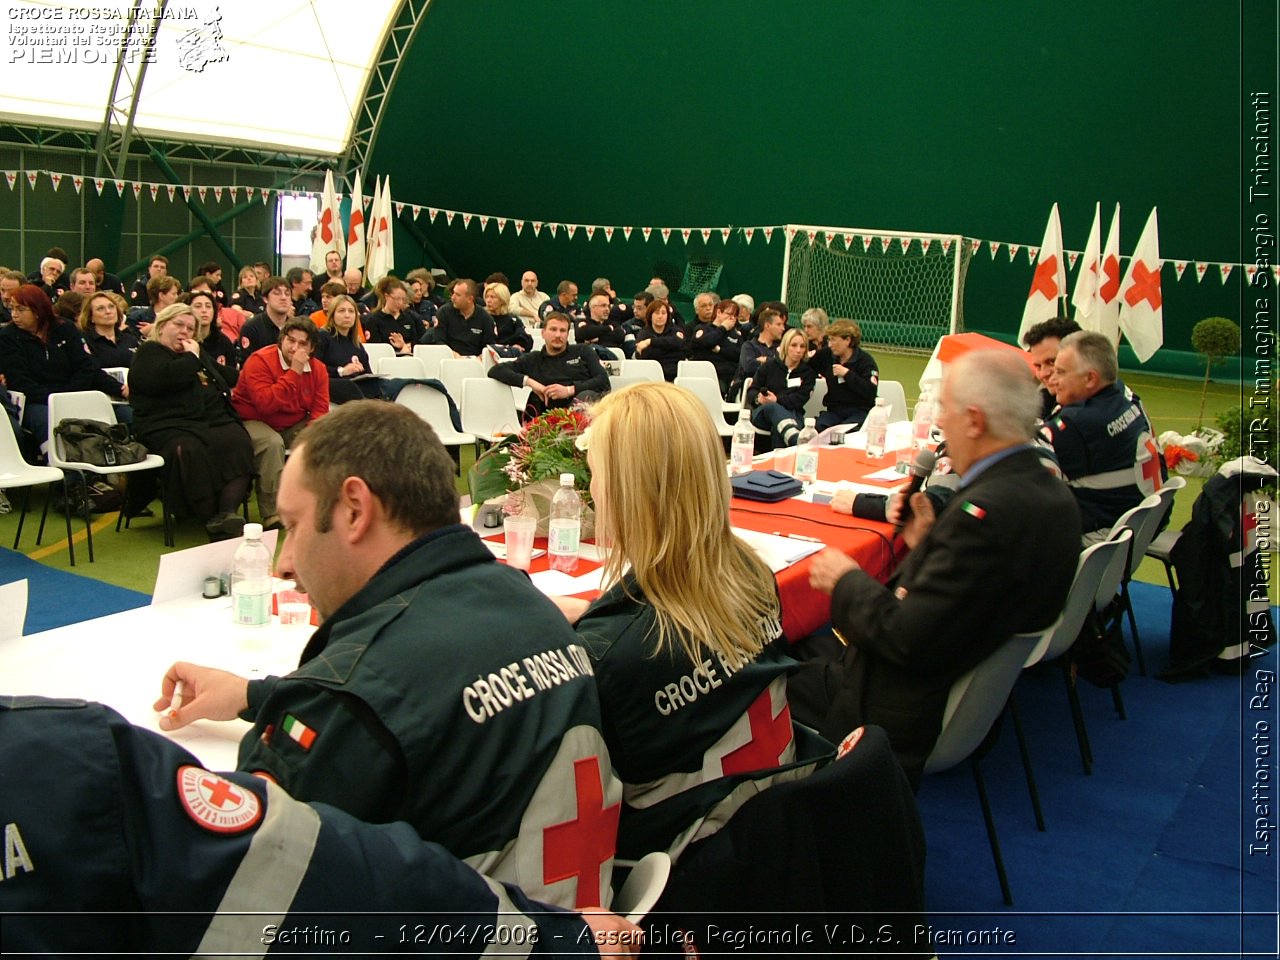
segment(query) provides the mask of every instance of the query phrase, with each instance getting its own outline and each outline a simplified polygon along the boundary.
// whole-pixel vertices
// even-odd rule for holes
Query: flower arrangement
[[[473,502],[480,503],[508,493],[529,488],[542,481],[551,481],[550,486],[557,486],[561,473],[573,473],[575,485],[585,504],[590,505],[590,473],[586,459],[585,434],[590,422],[589,414],[582,408],[554,408],[527,423],[519,432],[507,436],[479,458],[467,476]]]

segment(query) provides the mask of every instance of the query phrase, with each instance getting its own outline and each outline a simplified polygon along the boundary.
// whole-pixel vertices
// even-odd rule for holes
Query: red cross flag
[[[1082,329],[1097,330],[1096,323],[1100,315],[1101,304],[1098,296],[1101,254],[1100,225],[1100,203],[1095,203],[1095,214],[1084,252],[1071,301],[1074,308],[1074,320]]]
[[[371,283],[375,283],[392,272],[395,263],[393,239],[393,204],[389,176],[382,179],[380,186],[375,182],[375,200],[371,213],[368,257],[366,274]]]
[[[351,201],[347,234],[347,260],[346,265],[348,269],[363,269],[366,261],[366,249],[364,219],[364,203],[361,185],[361,171],[357,170],[353,179]]]
[[[1036,324],[1057,317],[1059,309],[1059,299],[1066,295],[1066,277],[1058,206],[1056,202],[1051,210],[1037,258],[1032,281],[1017,336],[1019,343],[1028,329]]]
[[[1116,204],[1105,244],[1102,248],[1098,289],[1099,311],[1093,328],[1102,333],[1113,343],[1119,343],[1119,293],[1122,274],[1119,249],[1120,239],[1120,205]]]
[[[1163,344],[1163,321],[1160,279],[1161,264],[1159,248],[1157,210],[1153,208],[1142,233],[1119,291],[1119,326],[1132,347],[1139,361],[1145,363]]]
[[[316,233],[313,240],[310,256],[310,268],[317,277],[326,275],[325,257],[328,252],[335,251],[340,255],[346,253],[338,201],[335,190],[332,170],[326,170]]]

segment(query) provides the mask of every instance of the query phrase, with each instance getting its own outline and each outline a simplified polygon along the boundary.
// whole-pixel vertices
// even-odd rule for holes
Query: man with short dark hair
[[[290,297],[293,305],[293,316],[308,317],[318,306],[311,297],[312,287],[312,276],[310,271],[299,267],[294,267],[287,272],[285,278],[289,286]]]
[[[811,586],[832,596],[833,637],[811,638],[799,650],[812,660],[788,683],[793,715],[835,743],[861,724],[882,725],[914,788],[940,732],[951,685],[1016,634],[1046,627],[1059,615],[1075,575],[1080,530],[1071,495],[1061,479],[1045,469],[1032,444],[1039,405],[1035,382],[1022,359],[1006,351],[986,350],[968,353],[949,366],[940,391],[938,421],[962,487],[937,515],[926,493],[914,493],[902,535],[911,551],[886,585],[879,582],[844,553],[828,548],[811,561]],[[901,518],[900,495],[893,519]]]
[[[526,416],[537,416],[549,408],[571,406],[576,400],[593,401],[609,390],[609,378],[599,358],[590,346],[568,343],[570,319],[562,314],[553,312],[543,319],[543,348],[520,355],[513,362],[496,364],[487,372],[490,377],[514,387],[528,387],[530,392]]]
[[[252,680],[190,664],[176,663],[164,677],[164,702],[179,679],[188,695],[174,726],[199,718],[252,720],[254,727],[241,742],[239,767],[262,772],[301,799],[327,802],[370,822],[404,821],[492,879],[519,882],[530,896],[576,908],[606,902],[621,796],[601,734],[597,695],[587,659],[564,615],[518,570],[499,564],[470,528],[459,523],[452,461],[431,427],[404,407],[373,400],[347,403],[303,433],[286,467],[279,500],[287,533],[277,570],[306,590],[322,621],[302,655],[300,668],[285,677]]]
[[[605,347],[623,349],[626,337],[621,325],[613,321],[611,315],[611,304],[609,294],[604,291],[597,291],[588,299],[588,315],[576,322],[576,342],[580,344],[589,344]]]
[[[478,286],[474,280],[462,278],[455,281],[450,293],[450,302],[437,310],[435,327],[424,336],[424,342],[440,343],[449,346],[456,356],[479,356],[484,347],[497,343],[497,335],[493,319],[485,308],[477,303],[479,292]]]
[[[149,258],[146,277],[138,279],[131,288],[129,296],[131,305],[146,307],[150,302],[147,293],[147,287],[149,280],[168,275],[168,258],[157,253]]]
[[[1041,384],[1042,404],[1041,418],[1045,420],[1056,407],[1058,402],[1051,387],[1055,362],[1061,340],[1081,329],[1076,322],[1064,317],[1058,317],[1033,325],[1023,336],[1023,341],[1031,356],[1033,370]]]
[[[1044,423],[1043,432],[1053,447],[1057,460],[1079,507],[1086,544],[1104,540],[1120,515],[1160,488],[1167,475],[1163,458],[1155,441],[1151,424],[1139,399],[1119,379],[1116,352],[1107,336],[1093,331],[1082,331],[1065,336],[1058,348],[1051,385],[1060,407]]]
[[[250,355],[257,351],[277,343],[284,325],[291,315],[292,301],[288,281],[281,277],[270,277],[259,291],[264,303],[264,309],[243,324],[240,330],[239,347],[239,359],[242,366]]]
[[[768,359],[773,356],[786,328],[786,319],[774,310],[767,308],[760,311],[757,323],[757,333],[755,337],[743,343],[740,351],[738,368],[729,394],[734,395],[740,392],[743,384],[750,382]]]
[[[233,406],[243,421],[253,443],[259,512],[264,528],[278,527],[277,496],[286,453],[306,426],[328,413],[330,404],[327,368],[317,359],[311,362],[318,343],[318,332],[309,319],[295,318],[286,321],[281,328],[278,343],[255,351],[245,361],[231,396]]]
[[[713,318],[710,322],[701,322],[695,325],[689,337],[688,353],[691,360],[709,361],[715,366],[719,392],[727,399],[737,399],[730,397],[733,381],[738,369],[744,339],[738,324],[738,305],[732,301],[721,301],[716,303]]]
[[[556,296],[543,303],[539,309],[540,316],[544,318],[552,311],[560,313],[575,321],[584,315],[582,307],[577,304],[578,288],[577,284],[570,280],[563,280],[558,284]]]
[[[86,297],[93,295],[97,290],[97,281],[92,271],[86,267],[79,267],[72,270],[70,274],[70,290]]]

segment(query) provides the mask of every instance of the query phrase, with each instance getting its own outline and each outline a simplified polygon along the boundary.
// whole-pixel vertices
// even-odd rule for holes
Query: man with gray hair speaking
[[[914,787],[938,736],[951,684],[1017,633],[1046,627],[1057,618],[1072,583],[1079,551],[1080,521],[1069,489],[1043,466],[1031,443],[1040,407],[1038,387],[1024,359],[1004,351],[977,351],[958,359],[947,371],[939,396],[937,424],[943,430],[960,489],[938,513],[925,493],[913,493],[903,513],[903,497],[896,494],[888,518],[903,522],[902,535],[911,552],[884,586],[843,553],[827,548],[812,561],[811,586],[832,595],[833,638],[815,637],[801,645],[798,652],[813,658],[788,685],[794,716],[836,743],[861,723],[881,725]]]

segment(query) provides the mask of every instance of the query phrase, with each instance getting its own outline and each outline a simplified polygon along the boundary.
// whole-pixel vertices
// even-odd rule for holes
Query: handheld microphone
[[[895,532],[900,531],[913,514],[910,504],[911,497],[922,488],[924,481],[933,471],[936,461],[936,453],[926,449],[918,452],[914,461],[909,469],[910,479],[904,492],[904,500],[900,519],[895,525]]]

